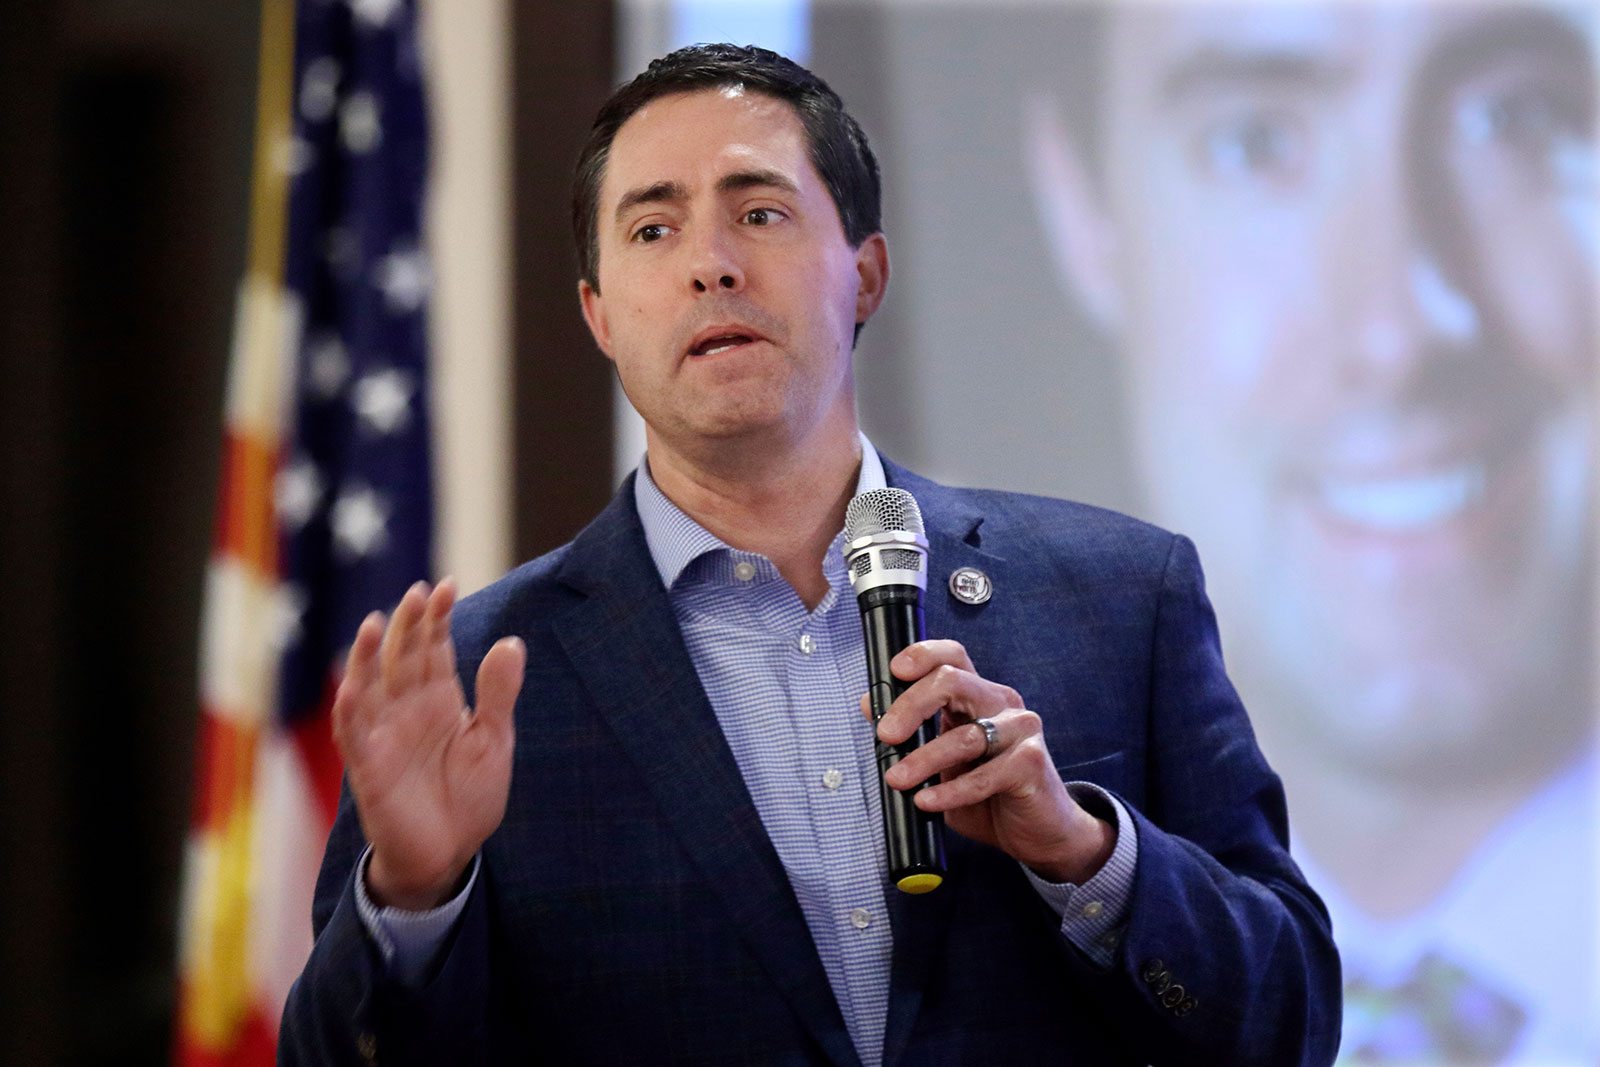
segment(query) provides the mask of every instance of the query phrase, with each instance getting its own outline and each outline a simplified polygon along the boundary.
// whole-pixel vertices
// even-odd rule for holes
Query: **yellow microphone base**
[[[902,877],[896,884],[898,889],[906,893],[916,895],[928,893],[941,885],[943,880],[943,875],[928,873],[918,873]]]

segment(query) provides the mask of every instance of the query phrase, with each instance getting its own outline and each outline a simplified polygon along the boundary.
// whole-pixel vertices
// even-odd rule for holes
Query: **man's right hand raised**
[[[477,710],[468,708],[458,679],[449,622],[456,590],[448,577],[432,591],[421,581],[407,591],[386,628],[382,613],[370,614],[359,627],[332,710],[333,732],[372,854],[367,873],[367,888],[376,903],[408,910],[427,910],[448,900],[473,856],[503,818],[509,794],[514,734],[511,712],[522,683],[526,651],[519,637],[502,638],[487,652],[476,675]]]

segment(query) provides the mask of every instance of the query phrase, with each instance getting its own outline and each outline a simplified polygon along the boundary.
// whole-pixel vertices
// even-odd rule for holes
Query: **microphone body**
[[[846,557],[861,613],[869,679],[869,697],[874,723],[881,719],[894,700],[910,686],[893,675],[888,664],[902,649],[926,636],[920,596],[926,583],[926,540],[916,502],[904,490],[888,489],[859,494],[851,503],[847,516]],[[929,892],[942,882],[945,871],[942,815],[920,811],[913,802],[914,794],[932,783],[924,782],[905,792],[888,786],[881,776],[909,753],[937,736],[937,722],[925,721],[908,741],[893,746],[875,739],[890,880],[901,890],[913,894]]]

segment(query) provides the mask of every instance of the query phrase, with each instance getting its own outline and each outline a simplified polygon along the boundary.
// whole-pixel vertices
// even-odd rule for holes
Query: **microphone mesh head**
[[[846,539],[850,540],[882,532],[904,532],[925,536],[926,532],[920,510],[913,496],[905,490],[896,488],[885,488],[866,491],[855,496],[848,505],[845,521]]]

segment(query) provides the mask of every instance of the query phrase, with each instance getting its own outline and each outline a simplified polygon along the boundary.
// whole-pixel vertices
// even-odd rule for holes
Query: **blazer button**
[[[1164,962],[1157,957],[1146,962],[1141,969],[1141,979],[1147,984],[1153,984],[1165,971]]]
[[[1198,1003],[1197,998],[1191,996],[1187,996],[1173,1009],[1175,1016],[1182,1017],[1188,1015],[1197,1007]]]
[[[1175,1009],[1184,1000],[1185,994],[1184,987],[1180,984],[1172,984],[1162,992],[1161,1001],[1164,1006],[1170,1009]]]

